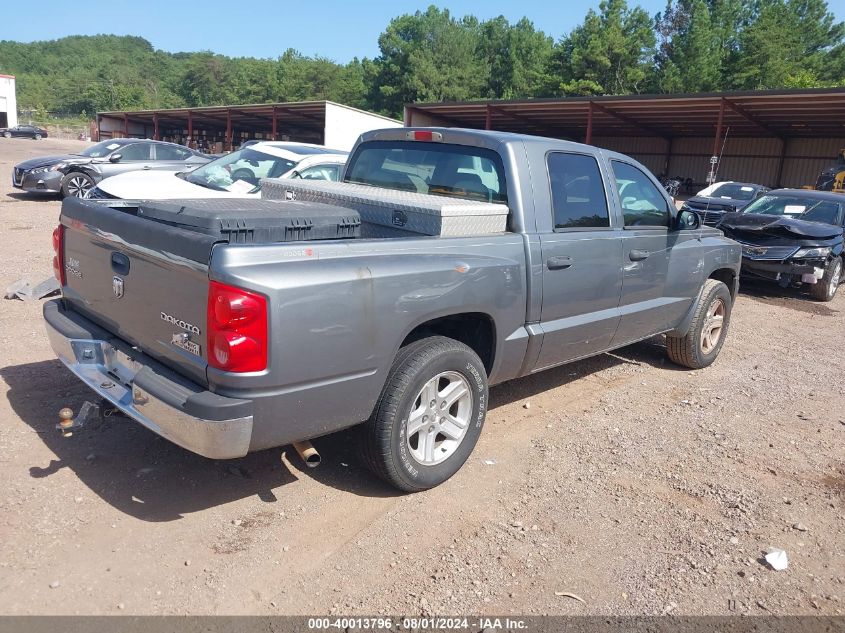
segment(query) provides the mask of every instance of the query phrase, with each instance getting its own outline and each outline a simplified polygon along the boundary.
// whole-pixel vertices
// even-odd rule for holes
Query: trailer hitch
[[[71,437],[74,430],[81,428],[90,422],[103,421],[107,418],[119,413],[119,410],[113,406],[107,400],[103,400],[99,403],[93,403],[89,401],[85,401],[81,407],[78,415],[74,417],[73,410],[67,407],[63,408],[59,411],[59,422],[55,428],[60,431],[63,437]]]

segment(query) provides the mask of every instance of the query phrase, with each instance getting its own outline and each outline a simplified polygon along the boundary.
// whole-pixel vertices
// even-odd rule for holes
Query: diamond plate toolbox
[[[508,208],[505,204],[483,202],[388,189],[351,183],[278,179],[261,179],[262,198],[274,200],[295,200],[316,202],[349,208],[358,212],[363,222],[423,235],[457,237],[499,233],[506,232]]]

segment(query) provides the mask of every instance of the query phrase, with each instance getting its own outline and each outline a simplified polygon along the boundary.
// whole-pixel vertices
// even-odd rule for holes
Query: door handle
[[[549,270],[554,270],[567,269],[571,267],[573,263],[572,258],[567,256],[554,256],[547,259],[547,266]]]
[[[632,261],[640,261],[644,260],[648,258],[650,254],[648,251],[642,250],[632,249],[629,253],[629,259]]]

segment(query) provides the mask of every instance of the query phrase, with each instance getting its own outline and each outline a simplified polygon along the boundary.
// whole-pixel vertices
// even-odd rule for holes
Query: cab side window
[[[606,195],[598,165],[595,158],[587,155],[558,152],[552,152],[546,157],[551,187],[554,227],[555,231],[582,228],[605,228],[610,226]]]
[[[639,169],[629,164],[617,161],[611,161],[623,214],[625,227],[669,227],[671,217],[667,201],[647,175]]]
[[[150,155],[151,145],[146,143],[135,143],[122,147],[117,151],[121,156],[121,161],[135,161],[150,160]]]

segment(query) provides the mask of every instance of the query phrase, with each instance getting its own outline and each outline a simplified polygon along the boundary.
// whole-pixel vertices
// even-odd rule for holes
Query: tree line
[[[639,6],[629,6],[625,0],[603,0],[572,31],[556,40],[525,18],[511,24],[504,16],[482,21],[471,15],[458,17],[436,6],[392,19],[379,37],[379,55],[342,64],[321,56],[309,57],[289,48],[276,59],[234,58],[209,52],[173,53],[157,50],[142,37],[105,35],[68,37],[57,40],[26,43],[0,40],[0,73],[17,75],[19,109],[67,115],[90,115],[99,111],[326,99],[398,117],[405,102],[687,92],[727,90],[845,86],[845,24],[836,21],[826,0],[668,0],[665,10],[653,16]]]

